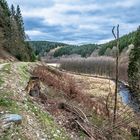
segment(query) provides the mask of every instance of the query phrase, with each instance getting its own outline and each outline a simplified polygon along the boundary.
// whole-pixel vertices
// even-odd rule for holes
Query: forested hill
[[[20,7],[18,5],[16,8],[12,5],[10,9],[6,1],[7,0],[0,0],[0,50],[3,50],[7,52],[18,59],[18,60],[25,61],[32,61],[35,59],[32,48],[30,47],[28,42],[25,41],[26,37],[25,38],[24,25],[21,13]],[[5,56],[0,56],[3,57]]]
[[[130,44],[134,44],[134,42],[136,31],[134,31],[130,33],[125,35],[120,38],[120,52],[122,52],[124,48],[128,47]],[[99,45],[100,46],[99,55],[104,55],[110,51],[111,51],[111,48],[112,50],[115,45],[116,47],[116,43],[113,39],[112,41]]]
[[[82,56],[83,57],[87,57],[91,55],[93,52],[96,55],[102,55],[113,56],[114,53],[116,49],[114,46],[116,45],[116,43],[113,39],[112,41],[102,44],[90,44],[78,46],[72,45],[68,45],[56,50],[55,54],[54,52],[54,57],[56,57],[64,55],[78,54]],[[129,45],[134,43],[134,39],[136,31],[130,33],[126,35],[125,35],[120,38],[120,52],[122,52],[126,47],[127,49]]]
[[[54,53],[54,57],[56,57],[64,55],[68,55],[77,54],[83,56],[81,57],[86,57],[92,54],[92,52],[98,48],[98,45],[94,44],[86,44],[88,45],[84,45],[78,46],[72,45],[66,46],[55,51],[57,52]]]
[[[50,51],[52,49],[54,49],[58,47],[64,46],[68,46],[68,44],[61,43],[57,42],[43,41],[29,41],[30,46],[34,49],[36,55],[43,55],[46,51],[46,53]]]

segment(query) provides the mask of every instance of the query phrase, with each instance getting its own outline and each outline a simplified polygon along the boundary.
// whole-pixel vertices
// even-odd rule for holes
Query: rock
[[[30,91],[29,95],[33,97],[39,97],[40,91],[38,90],[30,90]]]
[[[12,122],[13,122],[17,124],[20,124],[22,120],[22,116],[21,116],[17,114],[7,114],[3,115],[0,119],[0,122],[4,123],[2,124],[6,124]]]
[[[13,128],[15,124],[20,124],[22,120],[22,116],[15,114],[5,114],[6,115],[2,115],[0,118],[0,120],[1,130],[4,131],[8,129]]]

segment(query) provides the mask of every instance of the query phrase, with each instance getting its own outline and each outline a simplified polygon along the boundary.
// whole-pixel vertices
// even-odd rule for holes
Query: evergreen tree
[[[134,47],[131,52],[130,55],[130,61],[128,71],[129,83],[132,90],[136,93],[138,93],[139,98],[140,96],[140,27],[139,27],[136,32],[135,35],[134,43]]]
[[[11,47],[10,52],[14,55],[16,56],[19,52],[15,51],[18,49],[20,50],[20,39],[21,41],[19,34],[20,34],[19,31],[16,19],[14,18],[16,18],[15,15],[16,14],[14,6],[12,4],[11,9],[11,16],[10,20],[11,24],[11,42],[10,40],[11,44],[10,42]]]
[[[10,36],[11,31],[10,30],[11,27],[10,22],[10,13],[7,2],[5,0],[1,0],[0,3],[0,27],[2,27],[3,34],[5,39],[5,43],[4,46],[8,48],[10,46],[10,42],[9,44],[10,41],[10,38],[11,34]]]
[[[11,8],[11,14],[13,18],[14,16],[14,19],[16,14],[14,5],[12,3]]]
[[[34,53],[30,46],[25,42],[25,35],[22,16],[21,13],[19,6],[17,6],[17,10],[15,12],[15,9],[13,5],[11,6],[11,10],[10,10],[6,1],[7,0],[0,0],[0,47],[4,47],[2,48],[10,53],[18,59],[22,61],[33,61],[35,57],[34,58]]]
[[[25,38],[24,25],[23,20],[21,12],[19,5],[17,6],[16,15],[16,19],[18,28],[20,35],[19,33],[20,38],[24,41],[26,37]]]
[[[5,12],[9,17],[10,15],[10,11],[6,0],[1,0],[0,2],[1,8],[5,9],[4,10],[4,14]]]
[[[1,26],[0,28],[0,47],[4,47],[3,46],[5,39],[4,41],[4,36]]]

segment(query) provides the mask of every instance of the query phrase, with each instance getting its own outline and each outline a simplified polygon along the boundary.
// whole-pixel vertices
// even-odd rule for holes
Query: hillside
[[[108,96],[108,92],[114,90],[114,83],[106,79],[99,78],[81,75],[78,75],[60,71],[50,67],[43,65],[40,63],[35,63],[15,62],[13,63],[6,63],[0,65],[0,110],[1,114],[0,121],[2,127],[0,129],[0,136],[2,140],[9,139],[7,140],[15,139],[38,140],[42,139],[55,140],[82,140],[86,139],[88,140],[95,137],[101,139],[108,139],[104,138],[111,134],[109,132],[112,130],[107,128],[111,128],[111,124],[108,120],[109,114],[111,107],[112,102],[110,100],[108,105],[109,113],[106,109],[106,99]],[[33,75],[37,77],[39,76],[41,81],[40,88],[41,86],[41,92],[39,96],[36,96],[35,93],[29,94],[26,89],[30,79]],[[119,124],[115,124],[120,126],[115,135],[115,138],[120,137],[120,132],[124,139],[130,140],[131,135],[129,129],[124,129],[125,127]],[[17,120],[9,122],[2,122],[4,121],[3,117],[12,114],[19,115],[22,117],[20,122],[16,124]],[[129,118],[133,113],[129,107],[125,107],[124,117],[123,119],[123,115],[118,119],[130,127],[133,127],[134,123],[127,123],[127,119],[125,119],[125,114],[127,117],[127,111],[129,111]],[[119,100],[119,110],[120,114],[125,105],[122,104],[121,100]],[[107,86],[110,82],[110,88]],[[105,122],[106,126],[103,126]],[[104,130],[104,133],[100,132]]]
[[[129,45],[134,43],[134,40],[136,32],[135,30],[134,32],[132,32],[128,34],[121,37],[120,38],[119,43],[120,41],[120,49],[119,47],[121,53],[124,49],[128,48]],[[116,44],[114,40],[110,41],[110,42],[99,45],[100,46],[99,55],[111,55],[111,50],[113,50],[113,47],[117,45]]]

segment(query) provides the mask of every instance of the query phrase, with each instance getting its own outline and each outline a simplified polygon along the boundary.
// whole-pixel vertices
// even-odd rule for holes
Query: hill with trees
[[[26,37],[25,38],[24,25],[21,13],[20,7],[18,6],[15,8],[12,4],[11,9],[9,8],[7,3],[6,0],[1,0],[0,3],[0,48],[6,51],[15,57],[19,60],[24,61],[33,61],[35,58],[32,48],[30,47],[28,42],[25,41]]]
[[[44,55],[45,51],[47,54],[49,51],[58,47],[68,45],[66,44],[57,42],[43,41],[29,41],[30,46],[34,49],[36,55],[40,55],[40,56]]]
[[[82,57],[86,57],[90,56],[92,52],[96,49],[97,49],[97,45],[95,44],[86,44],[88,45],[84,45],[78,46],[74,45],[64,46],[64,47],[59,49],[54,53],[54,57],[56,57],[64,55],[78,54],[82,56]]]
[[[133,44],[135,36],[136,31],[134,31],[121,37],[119,41],[120,45],[119,47],[120,53],[124,50],[123,49],[127,48],[130,44]],[[112,51],[113,53],[113,49],[115,52],[115,47],[114,47],[116,42],[114,41],[116,40],[114,40],[110,41],[110,42],[99,45],[100,46],[99,55],[112,55],[111,52]]]
[[[91,55],[93,53],[100,56],[106,55],[104,56],[110,56],[114,57],[116,53],[115,40],[112,40],[112,41],[102,44],[88,44],[77,46],[79,45],[74,45],[62,44],[44,41],[34,41],[30,42],[30,43],[35,50],[36,52],[36,54],[43,54],[44,50],[45,52],[49,52],[50,50],[55,48],[59,46],[64,46],[59,49],[56,50],[54,54],[54,57],[60,57],[64,55],[68,55],[77,54],[82,56],[83,57],[87,57]],[[132,44],[133,44],[135,36],[136,31],[134,31],[130,33],[121,37],[120,40],[120,54],[125,49],[127,50],[129,45]]]

